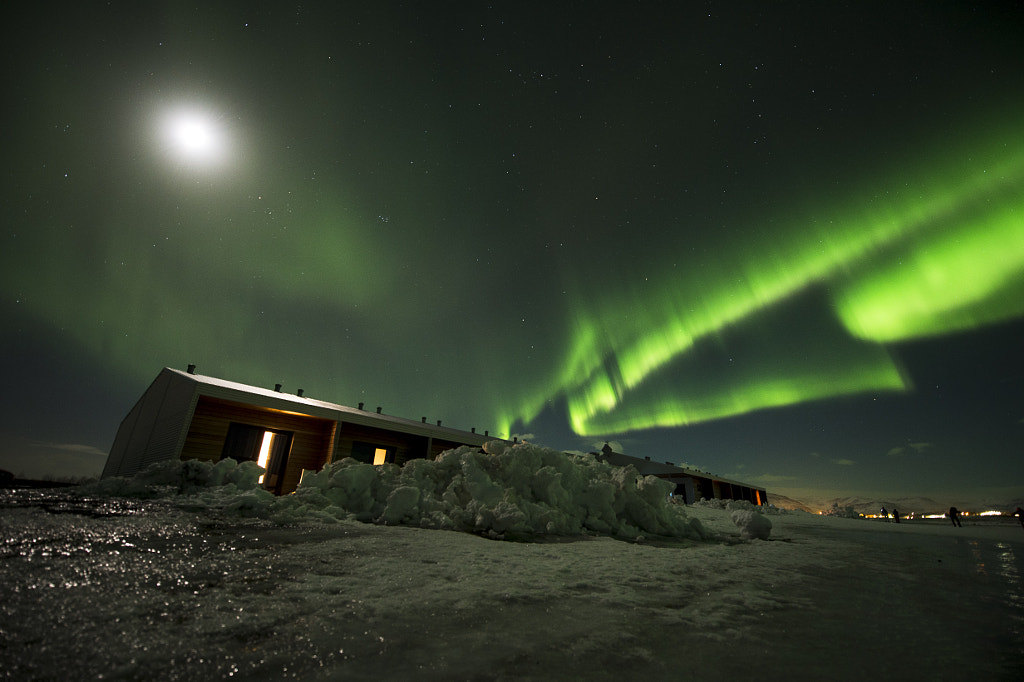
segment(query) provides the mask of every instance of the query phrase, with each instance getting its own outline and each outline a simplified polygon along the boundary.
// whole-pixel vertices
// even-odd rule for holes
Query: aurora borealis
[[[117,2],[3,10],[7,109],[0,267],[4,370],[11,386],[0,428],[1,469],[79,473],[101,461],[120,420],[162,367],[196,363],[202,373],[354,405],[361,400],[396,415],[529,438],[550,447],[591,451],[608,439],[629,454],[688,464],[776,489],[939,496],[964,491],[1019,498],[1024,490],[1024,387],[1018,338],[1024,327],[1024,27],[1022,11],[1007,3],[559,3],[543,5],[376,3],[217,3],[215,8]]]
[[[795,219],[780,221],[795,227],[775,234],[776,242],[766,248],[734,247],[729,264],[701,272],[700,278],[670,277],[660,299],[640,291],[600,312],[577,336],[572,358],[586,364],[569,364],[563,387],[569,395],[570,415],[577,434],[623,432],[639,427],[676,426],[773,407],[866,391],[905,391],[912,388],[882,344],[975,329],[1024,314],[1024,225],[1019,211],[1024,208],[1024,159],[1015,147],[1012,127],[995,135],[1005,142],[998,152],[970,165],[960,159],[930,172],[942,182],[923,180],[913,200],[888,199],[872,213],[839,215],[824,228]],[[873,343],[861,344],[837,338],[830,342],[831,362],[816,366],[812,349],[796,347],[772,357],[773,366],[788,365],[779,377],[765,364],[767,372],[693,400],[686,397],[691,390],[673,386],[661,392],[661,399],[642,403],[637,414],[620,409],[622,399],[692,349],[699,339],[745,324],[765,310],[814,285],[832,288],[833,304],[848,336]],[[607,346],[596,345],[600,330],[629,326],[626,334],[604,335]],[[817,329],[815,345],[821,347],[823,331]],[[771,344],[771,337],[758,342],[763,349]]]

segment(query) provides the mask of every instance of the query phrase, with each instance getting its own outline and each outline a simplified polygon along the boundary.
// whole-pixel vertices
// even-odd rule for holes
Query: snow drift
[[[740,536],[744,539],[751,540],[755,539],[768,540],[772,526],[771,522],[763,515],[749,509],[736,509],[730,513],[732,522],[740,529]]]
[[[214,463],[191,460],[162,462],[130,479],[108,479],[86,487],[86,493],[141,497],[185,495],[189,506],[214,507],[245,516],[266,518],[282,523],[314,519],[324,521],[347,520],[471,532],[501,539],[538,534],[563,535],[597,534],[634,539],[644,534],[700,540],[710,537],[697,519],[688,518],[682,505],[672,503],[673,484],[652,476],[641,476],[633,466],[620,467],[599,461],[592,455],[573,455],[526,443],[514,445],[495,440],[480,448],[466,446],[444,452],[435,460],[415,459],[402,466],[366,464],[349,458],[327,465],[321,472],[305,471],[296,493],[278,498],[257,485],[263,470],[253,462],[238,463],[229,459]]]

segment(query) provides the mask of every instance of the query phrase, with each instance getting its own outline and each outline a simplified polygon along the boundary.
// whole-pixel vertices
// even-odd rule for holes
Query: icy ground
[[[517,541],[488,539],[487,534],[336,520],[311,504],[302,518],[292,496],[287,519],[247,517],[254,507],[227,503],[249,493],[233,491],[216,502],[202,494],[168,494],[149,500],[66,491],[13,491],[0,495],[0,671],[9,680],[148,679],[159,680],[262,679],[700,679],[714,677],[770,680],[961,679],[1024,680],[1024,593],[1021,582],[1024,530],[1008,520],[955,528],[938,521],[887,523],[813,516],[802,512],[772,513],[769,540],[744,540],[726,508],[671,505],[687,518],[680,537],[646,534],[624,538],[586,532],[568,535],[518,535]],[[688,537],[691,528],[702,528],[703,539]]]

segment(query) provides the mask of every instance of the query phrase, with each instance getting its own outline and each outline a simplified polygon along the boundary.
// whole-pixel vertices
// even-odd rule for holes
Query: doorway
[[[229,425],[228,432],[220,459],[231,458],[237,461],[253,461],[265,469],[265,473],[260,477],[259,482],[264,488],[276,494],[281,494],[282,486],[285,470],[293,439],[293,432],[267,428],[248,424],[234,422]]]

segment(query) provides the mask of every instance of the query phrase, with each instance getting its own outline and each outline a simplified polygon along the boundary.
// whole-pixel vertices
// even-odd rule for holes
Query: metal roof
[[[500,437],[441,426],[427,422],[356,408],[280,391],[240,383],[214,377],[191,373],[171,368],[165,368],[164,372],[170,372],[181,378],[195,383],[201,395],[257,405],[268,408],[294,412],[311,416],[376,427],[398,432],[466,443],[481,444],[491,440],[505,440]]]
[[[600,454],[610,463],[620,466],[631,465],[636,467],[639,473],[646,475],[654,475],[660,477],[675,477],[673,476],[703,478],[739,486],[764,490],[762,486],[741,482],[699,470],[667,462],[652,461],[648,458],[641,458],[616,452]]]

